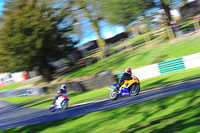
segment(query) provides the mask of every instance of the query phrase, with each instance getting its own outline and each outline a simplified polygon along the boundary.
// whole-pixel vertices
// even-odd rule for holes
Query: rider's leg
[[[120,92],[122,90],[120,89],[124,82],[124,80],[120,80],[120,81],[117,87],[115,88]]]
[[[55,104],[55,101],[58,99],[59,95],[57,95],[54,99],[52,103],[53,104]]]

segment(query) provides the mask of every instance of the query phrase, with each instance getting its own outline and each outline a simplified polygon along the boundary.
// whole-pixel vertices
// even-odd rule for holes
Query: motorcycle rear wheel
[[[140,90],[140,86],[137,84],[136,84],[132,86],[129,91],[130,95],[134,96],[139,94]]]
[[[68,107],[68,102],[64,102],[63,104],[62,102],[62,110],[66,110]]]

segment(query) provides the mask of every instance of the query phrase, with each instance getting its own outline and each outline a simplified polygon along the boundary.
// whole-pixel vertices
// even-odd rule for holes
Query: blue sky
[[[125,28],[123,26],[117,25],[114,26],[109,24],[109,23],[105,21],[101,21],[99,24],[101,28],[101,33],[102,37],[106,39],[107,38],[109,38],[115,35],[125,31]],[[94,40],[98,39],[98,37],[91,27],[91,23],[87,22],[85,24],[81,26],[81,28],[83,31],[83,36],[80,43],[77,46],[88,42],[92,40]],[[0,0],[0,15],[2,14],[1,11],[3,8],[3,4],[4,6],[3,0]]]
[[[105,21],[101,21],[99,24],[100,28],[101,26],[101,30],[100,32],[103,38],[107,39],[108,38],[115,36],[115,35],[125,31],[125,28],[123,26],[117,25],[114,26],[109,24],[109,23]],[[81,26],[81,28],[83,31],[83,38],[79,44],[77,46],[88,42],[92,40],[94,40],[98,39],[98,36],[97,35],[91,27],[91,23],[90,22],[86,22],[85,24]]]
[[[2,14],[1,11],[3,8],[3,3],[4,5],[3,0],[0,0],[0,16]]]

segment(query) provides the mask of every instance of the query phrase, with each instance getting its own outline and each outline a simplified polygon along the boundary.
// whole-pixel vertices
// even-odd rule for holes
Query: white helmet
[[[61,89],[66,90],[67,87],[66,84],[62,84],[64,85],[61,85]]]

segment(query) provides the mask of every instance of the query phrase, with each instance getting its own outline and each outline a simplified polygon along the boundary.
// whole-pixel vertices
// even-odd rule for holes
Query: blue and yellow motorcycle
[[[119,97],[127,95],[131,95],[134,96],[139,94],[140,90],[140,83],[139,79],[135,76],[132,76],[132,80],[124,80],[124,81],[123,85],[119,88],[119,92],[116,88],[118,84],[119,83],[113,83],[112,85],[116,87],[114,88],[108,87],[109,90],[111,90],[110,94],[110,98],[111,100],[115,100]]]

